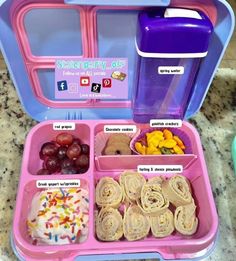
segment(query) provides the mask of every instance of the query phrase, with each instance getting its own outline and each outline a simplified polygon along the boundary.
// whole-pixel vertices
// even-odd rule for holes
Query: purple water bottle
[[[136,47],[138,56],[137,67],[137,80],[134,93],[133,105],[134,121],[142,123],[146,123],[153,119],[174,119],[172,118],[183,119],[186,108],[198,70],[201,59],[207,55],[208,46],[213,27],[209,19],[204,13],[186,9],[174,8],[168,8],[166,9],[159,9],[151,11],[144,11],[139,14],[138,21],[138,27],[136,41]]]

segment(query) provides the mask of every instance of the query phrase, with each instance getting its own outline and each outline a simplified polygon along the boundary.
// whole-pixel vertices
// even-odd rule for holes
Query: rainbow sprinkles
[[[50,189],[39,192],[34,196],[27,221],[28,230],[29,234],[33,241],[33,244],[40,245],[59,245],[75,243],[82,243],[87,239],[88,233],[89,207],[88,191],[80,188],[68,188],[64,189],[60,188],[61,189]]]

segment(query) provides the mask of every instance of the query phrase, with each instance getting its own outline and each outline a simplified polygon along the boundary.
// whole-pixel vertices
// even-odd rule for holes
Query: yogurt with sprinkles
[[[38,245],[61,245],[75,243],[82,243],[87,239],[88,233],[89,207],[88,191],[80,188],[68,188],[64,189],[60,188],[61,189],[48,189],[37,193],[33,199],[27,221],[28,230],[29,234],[33,241],[33,244]]]

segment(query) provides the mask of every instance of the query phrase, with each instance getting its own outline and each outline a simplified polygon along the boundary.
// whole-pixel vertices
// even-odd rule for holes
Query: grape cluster
[[[88,171],[89,165],[89,155],[90,149],[89,145],[81,143],[81,140],[68,133],[62,133],[56,136],[56,141],[47,142],[43,144],[39,153],[40,159],[43,160],[43,168],[38,171],[36,175],[48,175],[61,172],[61,174],[82,174]]]

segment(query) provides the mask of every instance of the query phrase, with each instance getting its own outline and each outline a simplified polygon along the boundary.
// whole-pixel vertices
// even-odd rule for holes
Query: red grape
[[[70,159],[65,159],[61,161],[61,168],[64,169],[74,167],[74,161]]]
[[[78,172],[76,168],[74,167],[70,167],[66,168],[63,168],[61,172],[63,174],[77,174]]]
[[[77,173],[78,171],[78,174],[83,174],[87,172],[88,170],[88,168],[82,168],[78,169]]]
[[[41,160],[45,160],[46,156],[43,155],[42,150],[41,151],[40,149],[39,156]]]
[[[44,143],[41,148],[40,153],[40,157],[41,159],[45,159],[45,156],[54,156],[56,155],[58,151],[58,148],[54,143],[50,142],[46,142],[48,143]]]
[[[86,155],[81,155],[76,161],[75,163],[77,167],[84,168],[84,167],[88,167],[89,165],[89,157]]]
[[[50,175],[51,173],[46,169],[40,169],[37,173],[37,175]]]
[[[61,167],[60,166],[60,162],[58,158],[54,156],[53,157],[49,157],[46,161],[45,159],[45,168],[51,173],[55,173],[59,171],[60,171]]]
[[[58,135],[57,134],[56,141],[58,144],[63,146],[66,145],[68,146],[72,144],[73,140],[73,136],[70,134],[66,133],[62,133]]]
[[[67,151],[67,157],[70,159],[74,159],[78,158],[81,153],[81,147],[79,145],[75,144],[74,144],[70,146]]]
[[[74,139],[72,144],[75,144],[80,145],[81,143],[80,139],[76,138]]]
[[[90,150],[90,149],[89,145],[86,144],[82,144],[81,147],[82,154],[84,154],[88,155]]]
[[[57,157],[61,160],[67,157],[66,155],[67,151],[68,148],[64,146],[61,146],[58,150]]]

